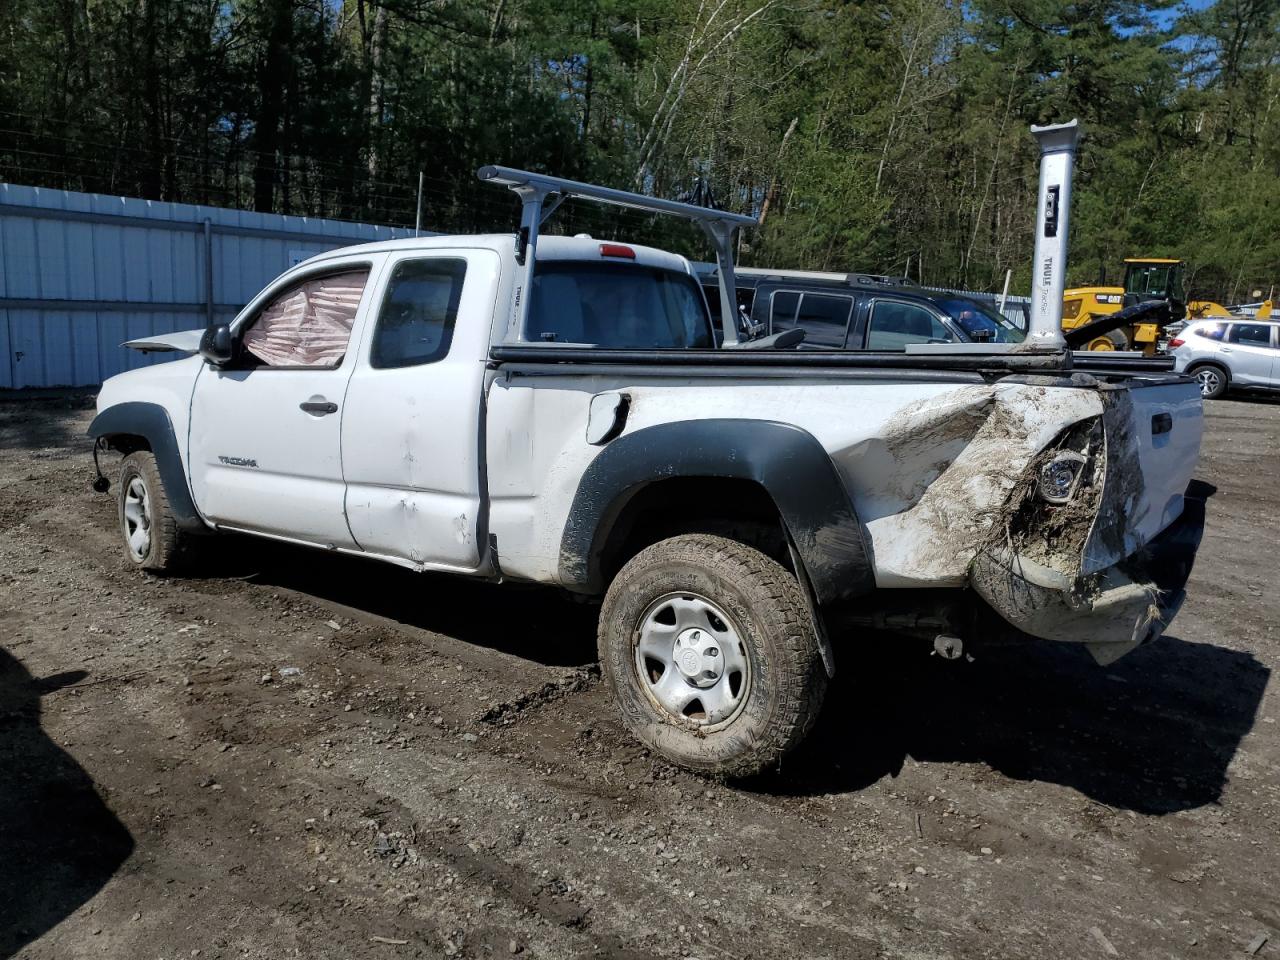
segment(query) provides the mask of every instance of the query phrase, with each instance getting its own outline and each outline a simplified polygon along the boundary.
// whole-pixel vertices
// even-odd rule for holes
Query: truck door
[[[369,296],[374,261],[367,257],[328,263],[281,282],[264,293],[233,325],[238,357],[226,367],[204,366],[193,390],[189,440],[189,457],[193,495],[202,514],[220,525],[276,535],[328,546],[351,548],[355,546],[343,512],[344,493],[340,441],[344,396],[355,362],[353,349]]]
[[[456,570],[477,570],[485,559],[481,479],[483,440],[483,392],[486,360],[500,266],[499,255],[490,249],[406,252],[388,260],[360,349],[359,363],[348,388],[341,431],[347,514],[353,535],[366,552],[421,567]]]

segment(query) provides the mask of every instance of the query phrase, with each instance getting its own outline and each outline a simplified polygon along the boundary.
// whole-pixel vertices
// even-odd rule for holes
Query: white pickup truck
[[[336,250],[296,266],[266,288],[227,326],[137,344],[148,349],[200,347],[198,355],[115,376],[103,385],[89,436],[124,455],[116,492],[128,562],[155,573],[176,570],[215,531],[237,531],[430,571],[548,584],[601,600],[598,652],[626,725],[651,748],[683,766],[719,775],[744,776],[772,767],[812,726],[835,662],[879,627],[915,634],[947,656],[1000,637],[1036,637],[1082,643],[1103,663],[1158,635],[1179,605],[1203,525],[1203,502],[1187,494],[1201,439],[1201,401],[1194,382],[1154,368],[1082,374],[1053,340],[1008,351],[945,349],[904,354],[799,352],[737,343],[729,322],[716,349],[705,300],[685,258],[643,246],[537,235],[551,204],[569,195],[675,213],[706,224],[726,267],[721,296],[733,303],[728,237],[742,218],[495,167],[481,175],[518,191],[526,206],[517,235],[413,238]]]

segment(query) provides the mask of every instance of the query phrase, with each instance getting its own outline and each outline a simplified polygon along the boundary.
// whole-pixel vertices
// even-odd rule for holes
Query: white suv
[[[1169,344],[1178,372],[1185,372],[1197,380],[1203,397],[1207,399],[1222,397],[1229,389],[1280,390],[1280,322],[1241,320],[1199,320],[1188,324]]]

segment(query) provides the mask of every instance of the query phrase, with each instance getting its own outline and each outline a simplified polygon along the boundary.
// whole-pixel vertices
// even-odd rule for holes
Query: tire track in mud
[[[287,609],[292,620],[310,618],[321,646],[352,656],[360,655],[370,664],[394,664],[402,673],[451,665],[466,669],[486,684],[486,706],[474,712],[475,718],[496,726],[506,725],[531,708],[585,691],[599,675],[594,665],[572,670],[554,669],[502,651],[484,649],[417,625],[291,587],[257,582],[261,574],[233,577],[155,578],[141,572],[123,569],[115,530],[95,514],[77,513],[36,514],[25,521],[28,536],[55,543],[79,556],[96,574],[116,586],[146,585],[182,608],[184,617],[257,634],[264,647],[274,634],[268,619]],[[530,674],[547,677],[539,686],[529,687]],[[347,624],[335,631],[327,625],[341,618]],[[304,548],[295,548],[294,556],[308,556]],[[332,558],[317,553],[316,560],[321,564]],[[404,675],[401,682],[412,685],[412,675]]]

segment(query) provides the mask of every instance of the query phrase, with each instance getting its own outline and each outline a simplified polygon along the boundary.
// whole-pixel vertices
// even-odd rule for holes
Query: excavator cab
[[[1182,317],[1186,310],[1184,286],[1184,261],[1174,259],[1152,258],[1126,258],[1123,305],[1127,307],[1143,302],[1162,300],[1169,302],[1171,316]]]

